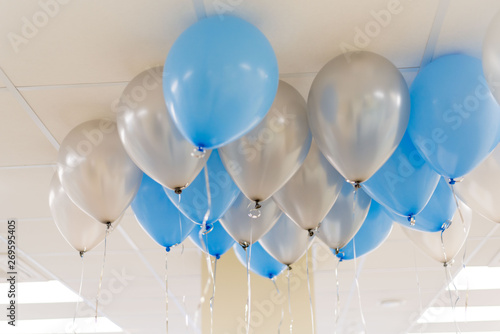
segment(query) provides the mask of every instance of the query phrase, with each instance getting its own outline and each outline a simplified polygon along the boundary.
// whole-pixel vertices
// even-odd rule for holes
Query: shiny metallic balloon
[[[242,246],[247,246],[257,241],[272,228],[282,213],[278,206],[270,199],[262,203],[262,207],[256,211],[254,208],[254,202],[247,199],[241,192],[233,204],[219,221],[231,237]]]
[[[155,67],[141,73],[132,80],[125,89],[116,107],[118,131],[125,150],[136,165],[157,182],[170,189],[180,191],[191,183],[204,166],[204,160],[192,156],[194,146],[185,139],[175,125],[167,109],[164,98],[162,84],[163,67]],[[206,154],[210,154],[209,150]]]
[[[465,243],[470,229],[472,218],[472,210],[467,206],[460,202],[460,206],[464,220],[463,223],[457,209],[450,226],[443,232],[443,243],[441,239],[441,232],[425,232],[407,228],[401,225],[406,236],[422,251],[435,260],[444,264],[452,263],[453,260],[460,251]]]
[[[361,227],[367,216],[371,205],[371,198],[361,189],[356,190],[356,194],[354,194],[354,190],[351,184],[345,182],[335,203],[322,222],[316,234],[318,238],[326,244],[330,249],[340,249],[348,244],[349,242],[356,234]],[[356,202],[353,204],[354,198],[356,198]]]
[[[124,149],[119,138],[115,122],[104,119],[98,119],[83,123],[71,130],[62,143],[58,155],[58,172],[62,186],[69,197],[77,206],[98,221],[105,224],[117,220],[128,207],[138,190],[141,182],[143,173],[131,160]]]
[[[55,173],[50,184],[49,197],[49,206],[54,220],[57,227],[64,238],[73,248],[79,252],[87,252],[95,247],[104,240],[107,227],[94,219],[88,215],[75,205],[67,195],[60,182],[58,174]],[[116,227],[121,219],[113,223],[111,228]]]
[[[308,99],[309,123],[314,137],[321,151],[334,167],[350,182],[364,182],[377,171],[393,153],[402,138],[408,123],[410,111],[410,98],[406,82],[396,67],[384,57],[370,52],[362,51],[340,55],[326,64],[317,75],[311,87]]]
[[[273,196],[274,200],[285,214],[286,214],[297,224],[304,229],[314,233],[314,231],[323,220],[334,204],[345,181],[343,177],[337,172],[321,153],[314,141],[312,141],[309,152],[303,164],[287,183],[277,192]]]
[[[307,119],[306,103],[300,94],[291,86],[280,80],[276,97],[271,108],[262,122],[243,137],[219,149],[220,154],[227,171],[244,194],[252,201],[261,202],[269,198],[287,182],[303,163],[309,149],[312,138]]]
[[[301,228],[296,224],[286,215],[283,213],[271,230],[261,238],[259,242],[266,251],[277,260],[282,263],[289,266],[298,261],[306,252],[314,238],[309,235],[309,232]]]
[[[458,197],[474,211],[493,222],[500,223],[500,146],[497,146],[490,156],[471,172],[460,182],[454,185]]]
[[[496,100],[500,103],[500,13],[495,16],[491,22],[483,42],[482,63],[485,77],[489,85],[491,91]]]

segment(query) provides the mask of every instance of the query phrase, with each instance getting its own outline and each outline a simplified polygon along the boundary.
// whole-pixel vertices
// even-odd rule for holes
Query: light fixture
[[[454,311],[452,307],[432,307],[428,308],[417,322],[420,323],[451,323],[456,322],[475,322],[496,321],[500,321],[500,306],[470,306],[465,309],[465,307],[456,307]]]
[[[455,290],[455,286],[459,290],[483,290],[500,289],[500,267],[476,266],[470,266],[460,271],[460,272],[455,278],[453,282],[448,287],[449,290]]]
[[[380,301],[380,306],[386,308],[392,308],[399,307],[405,304],[405,301],[400,299],[388,299]]]
[[[11,326],[5,321],[0,321],[0,332],[4,334],[53,334],[72,333],[76,331],[78,333],[121,333],[123,330],[107,318],[103,317],[98,317],[96,322],[94,317],[87,318],[77,318],[73,327],[73,318],[48,319],[26,320],[18,320],[15,327]]]
[[[71,302],[75,303],[78,301],[83,301],[83,299],[60,282],[55,280],[39,282],[23,282],[17,284],[17,304],[56,303],[66,303]],[[0,296],[0,304],[9,304],[10,300],[7,295],[7,293],[2,293]],[[0,291],[8,291],[9,287],[9,283],[0,283]]]

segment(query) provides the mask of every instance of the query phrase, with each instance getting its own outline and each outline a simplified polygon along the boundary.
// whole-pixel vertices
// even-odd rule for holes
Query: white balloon
[[[265,250],[278,261],[288,266],[289,266],[298,261],[306,252],[315,237],[310,236],[308,231],[304,230],[292,221],[288,216],[283,214],[269,232],[261,238],[260,243]]]
[[[240,193],[233,204],[219,221],[231,237],[242,246],[247,246],[257,241],[272,228],[282,213],[278,206],[270,199],[262,203],[262,207],[259,209],[260,215],[258,218],[254,212],[254,203],[245,197],[244,193]],[[250,217],[255,214],[255,218]]]
[[[465,243],[470,230],[472,215],[472,210],[464,204],[460,202],[460,206],[464,220],[462,223],[461,217],[458,211],[455,214],[450,225],[443,233],[443,243],[441,239],[441,232],[425,232],[405,227],[401,225],[405,234],[414,244],[426,254],[437,261],[444,264],[452,263],[453,260],[460,251]]]

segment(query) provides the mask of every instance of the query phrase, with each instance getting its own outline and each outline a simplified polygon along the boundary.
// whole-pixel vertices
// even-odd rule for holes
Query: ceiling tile
[[[2,16],[0,35],[13,38],[21,43],[11,43],[9,38],[1,38],[0,43],[0,64],[6,73],[17,86],[26,86],[129,81],[140,72],[150,67],[163,64],[170,47],[181,32],[196,20],[191,1],[152,1],[144,2],[113,0],[99,2],[57,1],[66,4],[44,11],[40,2],[20,2],[0,1],[0,13],[10,13]],[[45,15],[48,10],[52,16]]]
[[[0,90],[0,108],[2,115],[2,122],[0,122],[0,166],[15,166],[34,165],[55,163],[57,158],[57,150],[53,147],[26,112],[16,100],[10,92]]]

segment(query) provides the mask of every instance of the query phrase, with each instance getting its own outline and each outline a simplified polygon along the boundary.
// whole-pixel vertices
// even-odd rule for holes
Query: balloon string
[[[73,320],[73,333],[76,333],[76,318],[77,316],[80,299],[82,299],[82,292],[84,273],[84,267],[85,269],[84,262],[84,251],[81,251],[79,254],[81,258],[81,269],[80,282],[78,296],[75,309]]]
[[[335,325],[334,334],[338,333],[337,332],[338,323],[339,319],[340,311],[340,285],[339,278],[338,274],[339,266],[342,261],[343,260],[339,259],[336,266],[335,270],[336,288],[336,295],[335,316]]]
[[[182,219],[180,210],[178,210],[178,216],[180,232],[179,243],[182,243],[183,236]],[[178,196],[179,206],[181,203],[181,194],[178,194]],[[182,250],[181,254],[183,253],[184,249],[183,247]]]
[[[211,207],[211,199],[210,186],[208,170],[207,162],[204,167],[205,182],[206,186],[207,198],[207,203],[208,207],[203,220],[203,226],[206,231],[206,225],[210,215]]]
[[[311,288],[310,284],[309,265],[309,252],[307,249],[306,254],[306,271],[307,283],[309,298],[310,310],[311,318],[312,334],[316,333],[315,332],[315,328],[314,313],[312,299]]]
[[[210,318],[211,324],[210,333],[212,334],[213,332],[213,319],[214,317],[213,310],[215,298],[216,288],[216,280],[217,268],[217,264],[218,258],[216,257],[214,261],[214,269],[212,273],[213,283],[212,297],[210,299],[210,312],[211,320]]]
[[[199,314],[200,316],[202,306],[205,300],[205,297],[208,292],[210,285],[211,281],[211,277],[209,277],[206,282],[199,301],[197,307],[194,318],[194,325],[197,326],[198,322]],[[207,258],[209,262],[209,256],[207,253]],[[210,272],[211,270],[211,266],[209,271]]]
[[[103,261],[100,276],[97,295],[96,296],[96,304],[95,317],[95,321],[97,324],[98,312],[98,308],[102,285],[105,266],[106,255],[107,247],[107,239],[111,225],[112,224],[108,222],[106,225],[107,225],[105,233],[104,244]]]
[[[454,182],[456,182],[457,181],[451,182],[450,180],[450,187],[451,187],[455,202],[462,224],[465,236],[466,234],[467,236],[464,245],[464,250],[462,258],[462,270],[463,270],[466,277],[467,287],[465,301],[465,314],[467,313],[469,294],[469,283],[467,274],[465,270],[466,268],[466,257],[467,251],[468,237],[465,222],[461,208],[459,204],[457,196],[455,192],[454,186]]]
[[[449,284],[448,285],[448,291],[450,300],[451,308],[452,306],[453,319],[457,333],[462,333],[458,324],[456,316],[456,306],[459,300],[458,290],[454,282],[449,266],[451,265],[445,264],[445,276],[446,280]],[[453,302],[452,292],[449,286],[451,284],[452,284],[457,295],[457,298]]]
[[[293,332],[293,318],[291,304],[291,291],[290,284],[291,268],[292,267],[288,266],[287,271],[288,290],[288,305],[290,321],[290,334],[294,333]]]
[[[417,263],[416,245],[413,245],[414,255],[414,264],[415,268],[416,280],[417,287],[419,299],[419,312],[422,316],[423,313],[423,310],[422,297],[420,281]],[[424,326],[420,326],[420,333],[422,333],[422,327]]]
[[[284,317],[284,307],[282,303],[281,305],[281,316],[278,328],[278,334],[282,333],[281,332],[281,327]],[[276,282],[276,278],[274,277],[271,279],[275,287],[279,297],[281,297],[281,293],[278,287]]]
[[[165,290],[166,310],[166,333],[168,334],[169,324],[169,293],[168,274],[168,251],[166,251],[165,256]]]
[[[366,334],[366,323],[362,307],[361,297],[361,293],[360,291],[358,275],[359,275],[357,268],[357,258],[356,251],[355,236],[352,240],[353,244],[353,258],[354,262],[355,278],[355,282],[357,289],[358,301],[360,312],[361,319],[364,331]],[[352,213],[352,221],[356,220],[355,219],[355,213],[358,187],[355,187],[354,190],[353,200]]]
[[[250,333],[251,315],[251,279],[249,267],[251,258],[251,252],[252,246],[251,244],[246,248],[245,249],[246,254],[247,276],[247,288],[248,294],[247,294],[246,315],[246,324],[247,322],[246,333],[248,334]]]

